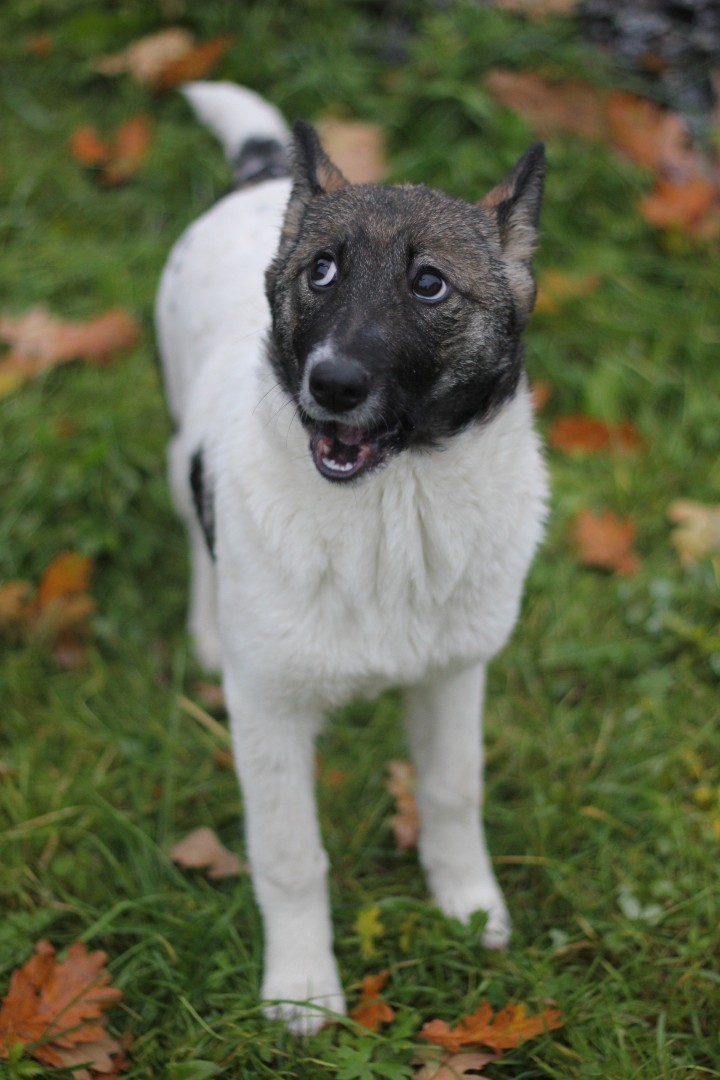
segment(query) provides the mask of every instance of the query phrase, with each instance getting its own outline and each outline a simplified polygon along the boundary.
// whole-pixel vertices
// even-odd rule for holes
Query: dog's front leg
[[[224,681],[231,719],[234,749],[244,797],[247,841],[254,890],[264,920],[265,964],[262,994],[268,1017],[284,1019],[291,1030],[304,1035],[318,1030],[326,1020],[325,1010],[344,1013],[345,1006],[332,947],[332,935],[327,884],[328,859],[321,843],[314,794],[314,742],[322,717],[262,692],[231,675]]]
[[[482,783],[483,753],[481,721],[485,674],[485,665],[479,664],[462,670],[435,674],[422,684],[407,690],[405,694],[406,716],[409,738],[417,772],[417,794],[421,825],[419,851],[433,898],[446,914],[466,921],[474,911],[487,911],[488,918],[483,938],[488,947],[503,948],[509,939],[510,921],[503,898],[492,868],[485,841],[482,820]]]

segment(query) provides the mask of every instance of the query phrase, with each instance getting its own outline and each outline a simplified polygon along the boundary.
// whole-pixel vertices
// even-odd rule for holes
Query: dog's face
[[[516,392],[522,365],[520,335],[533,305],[535,290],[530,264],[536,237],[544,164],[542,146],[531,147],[510,175],[479,204],[471,205],[426,187],[350,185],[326,157],[311,127],[298,123],[295,130],[294,183],[278,253],[267,274],[267,290],[273,317],[270,357],[281,385],[297,404],[300,418],[309,433],[311,456],[320,474],[333,481],[347,482],[365,475],[405,448],[431,446],[488,417]]]

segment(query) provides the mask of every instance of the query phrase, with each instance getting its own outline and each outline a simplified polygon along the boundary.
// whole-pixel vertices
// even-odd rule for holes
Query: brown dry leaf
[[[609,424],[593,418],[579,415],[558,418],[553,422],[548,435],[549,445],[555,449],[567,452],[582,451],[588,453],[599,453],[611,451],[626,453],[641,450],[642,442],[630,420],[619,424]]]
[[[690,146],[688,129],[679,114],[662,109],[652,101],[627,92],[615,91],[607,99],[608,134],[612,144],[634,162],[657,172],[666,171],[674,173],[677,178],[695,173],[698,163],[697,157]]]
[[[205,869],[210,879],[217,880],[240,875],[246,870],[237,855],[225,848],[211,828],[200,827],[192,831],[174,846],[170,853],[170,858],[180,866],[187,869]]]
[[[360,1025],[373,1032],[379,1031],[380,1025],[392,1022],[396,1015],[391,1006],[381,1000],[380,995],[390,976],[389,970],[384,970],[378,974],[366,976],[362,981],[359,1002],[350,1012],[350,1018]]]
[[[552,396],[552,388],[549,382],[543,381],[532,382],[531,391],[533,411],[538,414],[544,410]]]
[[[557,15],[571,15],[575,13],[579,5],[579,0],[495,0],[494,6],[498,8],[527,16],[534,20],[541,21],[550,16]]]
[[[154,81],[154,86],[159,89],[171,89],[183,83],[204,78],[215,66],[229,48],[234,39],[234,35],[224,35],[193,46],[183,55],[165,64]]]
[[[623,575],[633,575],[639,568],[642,562],[633,548],[637,527],[630,518],[621,519],[612,511],[607,511],[597,514],[586,509],[578,514],[575,523],[574,541],[579,561],[584,565],[617,572]]]
[[[42,372],[59,364],[79,359],[100,363],[109,362],[117,352],[130,348],[140,339],[140,329],[136,321],[123,309],[112,309],[85,322],[66,321],[53,315],[44,307],[35,307],[19,317],[0,316],[0,338],[10,343],[11,349],[0,361],[0,397]]]
[[[106,954],[101,951],[88,952],[84,943],[77,942],[71,945],[64,960],[57,963],[54,948],[47,940],[37,942],[35,954],[11,976],[9,991],[0,1010],[0,1058],[7,1058],[12,1047],[20,1042],[36,1060],[55,1067],[82,1062],[90,1062],[95,1070],[108,1072],[114,1066],[111,1058],[122,1051],[121,1043],[106,1034],[103,1012],[122,998],[122,992],[108,985],[110,980],[105,968]]]
[[[511,1002],[494,1014],[489,1002],[483,1001],[475,1012],[462,1018],[456,1027],[452,1028],[444,1021],[436,1020],[426,1023],[420,1033],[420,1037],[437,1044],[456,1054],[464,1046],[481,1045],[497,1051],[516,1047],[525,1041],[547,1031],[561,1027],[564,1023],[558,1010],[548,1006],[535,1015],[528,1015],[525,1004]]]
[[[684,499],[672,501],[667,510],[667,516],[676,526],[671,535],[671,540],[677,551],[681,563],[686,566],[709,554],[720,551],[720,505],[712,505]]]
[[[683,228],[692,231],[718,202],[719,193],[714,184],[703,177],[692,178],[677,182],[661,177],[656,182],[654,190],[638,202],[638,208],[641,214],[649,223],[661,228]]]
[[[422,1068],[415,1075],[413,1080],[455,1080],[469,1075],[482,1077],[481,1069],[487,1064],[498,1059],[500,1055],[496,1053],[485,1053],[469,1052],[454,1054],[438,1054],[431,1051],[418,1057],[414,1064],[422,1064]]]
[[[32,609],[30,599],[32,588],[29,582],[23,581],[11,581],[0,586],[0,633],[13,635],[19,633],[27,623]]]
[[[92,570],[92,561],[87,557],[75,552],[67,552],[61,554],[54,559],[45,570],[38,589],[37,597],[41,608],[45,608],[54,601],[75,594],[88,592]]]
[[[415,770],[409,762],[396,760],[388,763],[390,777],[385,784],[386,790],[396,799],[397,814],[388,820],[394,833],[398,850],[410,850],[417,846],[420,824],[419,815],[415,795]]]
[[[41,59],[51,55],[55,47],[55,41],[49,33],[42,32],[32,36],[27,43],[27,52],[31,55]]]
[[[540,136],[546,137],[559,133],[570,133],[594,140],[602,139],[606,131],[606,119],[603,99],[599,92],[588,84],[578,81],[572,81],[553,84],[548,82],[534,72],[515,72],[499,69],[489,72],[485,85],[492,96],[506,107],[521,113]]]
[[[92,62],[93,70],[109,75],[128,73],[141,85],[153,87],[167,65],[180,59],[194,47],[194,36],[186,29],[179,27],[169,27],[139,39],[118,53],[101,56]]]
[[[361,121],[324,120],[319,123],[318,129],[323,146],[330,157],[349,181],[356,184],[375,183],[380,181],[386,176],[386,167],[383,132],[377,125]]]
[[[81,165],[97,170],[98,179],[105,185],[114,186],[128,182],[136,173],[145,161],[152,143],[152,131],[148,117],[138,115],[121,124],[111,141],[103,140],[92,125],[85,125],[75,131],[71,137],[70,144],[71,154]]]
[[[539,283],[537,296],[534,308],[535,312],[547,314],[556,312],[568,302],[588,296],[595,292],[602,281],[598,275],[588,274],[580,276],[568,274],[560,270],[550,269],[544,272]]]

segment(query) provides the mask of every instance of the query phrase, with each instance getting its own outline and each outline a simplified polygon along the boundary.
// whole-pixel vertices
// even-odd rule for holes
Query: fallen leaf
[[[200,827],[192,831],[174,846],[170,853],[170,858],[180,866],[187,869],[207,869],[207,876],[214,880],[237,876],[246,870],[238,857],[222,845],[213,830],[207,827]]]
[[[607,126],[604,102],[602,96],[594,87],[579,81],[550,83],[534,72],[515,72],[496,68],[488,74],[485,84],[490,94],[504,106],[520,113],[540,136],[547,137],[560,133],[569,133],[593,140],[601,140],[605,135]]]
[[[641,565],[639,557],[633,548],[636,531],[635,523],[629,518],[621,519],[612,511],[607,511],[597,514],[591,511],[585,510],[578,514],[575,522],[574,541],[579,561],[584,565],[617,572],[623,575],[633,575]]]
[[[558,418],[553,423],[548,434],[548,443],[552,448],[566,452],[582,451],[588,453],[599,453],[611,451],[627,453],[639,450],[643,445],[630,420],[619,424],[609,424],[593,418],[578,415]]]
[[[19,317],[0,316],[0,338],[10,343],[11,349],[0,361],[0,396],[45,371],[62,363],[82,359],[97,363],[109,362],[117,352],[130,348],[140,339],[140,329],[135,320],[123,309],[112,309],[85,322],[66,321],[53,315],[44,307],[35,307]],[[3,375],[11,375],[9,383],[3,383]]]
[[[70,946],[63,961],[57,962],[54,949],[48,941],[41,939],[29,960],[12,974],[8,993],[0,1010],[0,1058],[7,1058],[13,1046],[21,1043],[36,1060],[55,1067],[84,1062],[106,1073],[113,1067],[112,1057],[123,1051],[120,1042],[108,1036],[104,1028],[104,1011],[122,998],[122,992],[109,985],[110,978],[105,968],[106,953],[99,951],[88,952],[84,942],[77,942]]]
[[[223,35],[206,42],[194,45],[183,55],[165,64],[155,79],[154,86],[159,89],[171,89],[183,83],[204,78],[215,66],[229,48],[234,39],[233,35]]]
[[[380,1025],[392,1022],[395,1018],[395,1010],[380,998],[380,994],[387,982],[390,974],[389,970],[385,970],[377,974],[367,976],[362,980],[359,1003],[350,1012],[350,1017],[357,1023],[373,1032],[379,1031]]]
[[[463,1046],[482,1045],[498,1051],[517,1047],[523,1042],[547,1031],[563,1026],[560,1011],[548,1006],[535,1015],[528,1015],[525,1004],[511,1002],[494,1014],[489,1002],[483,1001],[475,1012],[467,1015],[452,1029],[446,1021],[436,1020],[425,1023],[420,1033],[420,1037],[437,1044],[454,1053],[458,1052]]]
[[[71,137],[70,144],[71,154],[81,164],[96,171],[101,182],[108,186],[114,186],[128,182],[138,171],[148,155],[152,141],[152,133],[149,120],[144,115],[138,115],[121,124],[110,141],[100,138],[94,127],[87,125],[78,128]]]
[[[601,282],[600,276],[594,274],[580,275],[569,274],[560,270],[550,269],[544,272],[540,280],[534,308],[534,312],[546,314],[555,313],[568,302],[588,296],[595,292]]]
[[[678,113],[663,109],[656,103],[628,92],[616,91],[608,95],[606,108],[609,139],[613,146],[635,163],[657,172],[674,173],[678,178],[696,173],[699,158],[692,149],[686,124]]]
[[[482,1077],[481,1071],[485,1065],[498,1059],[501,1055],[497,1053],[486,1053],[468,1052],[453,1054],[439,1054],[431,1051],[421,1054],[413,1064],[421,1064],[422,1068],[415,1075],[413,1080],[455,1080],[459,1077],[465,1077],[469,1075]]]
[[[684,499],[674,501],[668,506],[667,513],[668,519],[677,526],[671,534],[671,540],[677,551],[681,564],[685,566],[692,564],[704,556],[720,550],[720,505],[712,505]]]
[[[168,64],[181,59],[194,47],[194,36],[186,29],[179,27],[169,27],[139,39],[117,53],[99,57],[92,62],[92,70],[109,75],[128,73],[140,84],[151,87],[155,86],[159,77]]]
[[[45,570],[38,588],[37,598],[41,608],[46,608],[54,602],[72,595],[87,593],[89,588],[92,569],[92,559],[75,552],[66,552],[57,556]]]
[[[386,790],[396,799],[397,812],[388,822],[394,833],[398,850],[408,850],[416,847],[419,833],[420,821],[415,795],[415,770],[409,762],[395,760],[388,763],[390,777],[385,783]]]
[[[494,6],[503,10],[507,10],[514,13],[527,15],[531,19],[541,21],[551,16],[558,15],[572,15],[578,10],[579,0],[494,0]]]
[[[53,53],[55,46],[54,40],[50,34],[41,32],[32,36],[28,41],[27,46],[27,50],[30,55],[43,59]]]
[[[383,180],[387,170],[385,158],[383,133],[378,125],[361,121],[324,120],[319,123],[318,128],[322,144],[329,156],[349,181],[358,184],[375,183]]]
[[[661,177],[656,182],[654,190],[638,202],[638,209],[645,220],[659,228],[687,228],[697,225],[715,205],[718,199],[718,192],[714,184],[702,177],[691,178],[678,182]]]
[[[16,635],[27,625],[31,609],[30,599],[32,587],[28,581],[13,581],[0,585],[0,633]]]
[[[374,905],[362,909],[356,918],[353,928],[360,938],[360,951],[363,958],[369,959],[377,955],[378,951],[374,942],[385,933],[385,928],[381,922],[379,906]]]
[[[537,415],[544,410],[552,396],[552,388],[550,383],[543,381],[537,381],[532,383],[531,388],[533,410]]]

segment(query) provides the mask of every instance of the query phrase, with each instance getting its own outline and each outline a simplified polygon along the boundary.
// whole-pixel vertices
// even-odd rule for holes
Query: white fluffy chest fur
[[[434,668],[491,657],[505,642],[516,619],[523,580],[542,531],[546,493],[545,471],[533,427],[529,395],[525,385],[491,422],[450,439],[442,448],[426,452],[406,451],[356,486],[335,485],[318,475],[312,463],[305,432],[264,364],[262,344],[270,318],[262,289],[262,271],[274,249],[288,185],[281,180],[231,196],[197,222],[176,249],[163,278],[157,309],[162,351],[175,360],[167,381],[171,407],[182,423],[178,459],[186,463],[200,447],[214,494],[220,612],[227,661],[259,674],[279,667],[301,694],[311,690],[324,705],[335,705],[358,693],[374,693],[385,685],[412,683]]]

